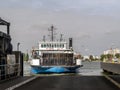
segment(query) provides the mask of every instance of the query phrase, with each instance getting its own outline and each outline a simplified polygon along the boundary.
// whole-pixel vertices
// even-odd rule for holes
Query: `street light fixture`
[[[20,43],[17,43],[17,51],[19,51],[19,47]]]

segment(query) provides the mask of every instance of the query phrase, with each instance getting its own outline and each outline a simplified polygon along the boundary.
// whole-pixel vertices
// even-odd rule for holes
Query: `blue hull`
[[[31,66],[31,73],[36,74],[50,73],[75,73],[76,72],[76,68],[77,70],[80,66],[81,65],[78,65],[74,66],[65,66],[67,67],[63,66]]]

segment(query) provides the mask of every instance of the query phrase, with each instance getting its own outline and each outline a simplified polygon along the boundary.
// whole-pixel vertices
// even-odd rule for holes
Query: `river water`
[[[101,76],[102,74],[102,69],[100,67],[100,62],[96,61],[92,62],[84,61],[86,62],[82,62],[83,66],[84,67],[79,68],[77,71],[78,73],[76,74],[80,75],[91,76]],[[30,68],[31,70],[29,63],[28,62],[24,62],[24,76],[30,76],[31,75],[30,72]]]
[[[102,70],[100,66],[100,62],[96,61],[92,62],[85,61],[87,62],[83,62],[83,67],[79,68],[78,70],[78,74],[81,75],[93,75],[91,76],[95,75],[96,76],[97,75],[98,76],[102,75]]]

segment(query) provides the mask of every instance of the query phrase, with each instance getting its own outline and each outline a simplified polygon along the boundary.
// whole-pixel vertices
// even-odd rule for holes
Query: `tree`
[[[80,54],[76,56],[78,57],[76,58],[83,59],[82,55]]]
[[[116,58],[120,58],[120,53],[116,53],[115,56]]]
[[[105,59],[107,59],[107,55],[102,54],[100,57],[100,60],[103,61]]]
[[[112,54],[107,54],[107,56],[108,60],[112,60],[113,56]]]
[[[27,52],[25,55],[24,53],[24,61],[28,61],[29,60],[29,56]]]
[[[94,58],[93,55],[90,55],[89,58],[91,61],[95,59]]]

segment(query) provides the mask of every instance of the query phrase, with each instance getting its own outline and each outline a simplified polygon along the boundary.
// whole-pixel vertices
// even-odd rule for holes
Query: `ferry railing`
[[[49,55],[44,55],[43,58],[43,65],[69,65],[67,66],[72,65],[74,65],[74,62],[73,64],[74,60],[72,54],[71,55],[67,54],[58,54],[54,56],[53,54],[47,54]]]
[[[71,65],[75,65],[74,64],[72,59],[69,60],[61,59],[60,60],[50,59],[46,60],[48,59],[44,59],[43,61],[44,62],[40,64],[45,65],[69,65],[67,66]]]
[[[6,65],[0,65],[0,81],[1,81],[13,78],[18,77],[20,74],[20,70],[21,72],[20,68],[20,64],[18,63],[17,63],[13,65],[4,64]]]

